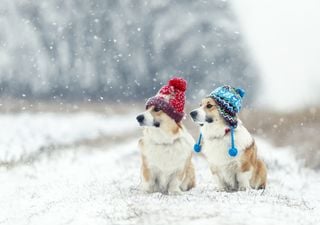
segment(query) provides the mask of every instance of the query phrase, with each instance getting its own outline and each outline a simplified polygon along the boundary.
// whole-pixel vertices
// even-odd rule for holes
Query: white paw
[[[250,189],[250,187],[244,186],[240,187],[239,186],[239,191],[249,191]]]
[[[175,190],[169,190],[168,193],[170,195],[181,195],[182,193],[183,192],[179,189]]]
[[[217,187],[213,189],[217,192],[225,192],[226,190],[226,188],[224,187]]]
[[[146,183],[143,183],[141,187],[142,191],[146,192],[147,193],[151,193],[155,192],[154,186],[150,184]]]
[[[180,186],[181,190],[185,192],[186,191],[188,191],[188,186],[187,185],[184,185]]]
[[[171,195],[181,195],[182,193],[181,188],[180,190],[179,186],[175,186],[177,187],[170,187],[168,190],[168,194]]]
[[[153,189],[149,188],[142,188],[142,191],[148,193],[152,193],[155,191]]]

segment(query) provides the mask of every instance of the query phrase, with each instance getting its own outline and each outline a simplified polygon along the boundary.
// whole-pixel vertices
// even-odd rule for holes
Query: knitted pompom
[[[237,88],[236,91],[241,97],[242,99],[244,97],[245,93],[245,91],[243,89],[239,88]]]
[[[168,83],[169,86],[172,86],[179,90],[184,92],[185,90],[186,92],[187,84],[186,80],[182,79],[184,78],[177,77],[173,77],[175,78],[170,79]]]

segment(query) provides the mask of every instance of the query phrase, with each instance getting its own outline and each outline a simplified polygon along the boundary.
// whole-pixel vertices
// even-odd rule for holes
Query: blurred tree
[[[146,1],[138,0],[81,0],[49,0],[45,1],[29,0],[4,0],[0,12],[0,25],[3,29],[0,35],[0,92],[2,96],[17,96],[26,95],[26,97],[50,99],[54,96],[71,100],[80,100],[88,98],[97,99],[101,96],[106,99],[139,100],[149,97],[172,75],[179,75],[188,79],[190,88],[188,94],[190,100],[195,100],[210,92],[214,87],[226,83],[243,87],[253,95],[258,83],[258,77],[245,45],[239,34],[239,25],[230,8],[229,3],[220,0],[204,1],[180,0],[171,1],[167,0]]]

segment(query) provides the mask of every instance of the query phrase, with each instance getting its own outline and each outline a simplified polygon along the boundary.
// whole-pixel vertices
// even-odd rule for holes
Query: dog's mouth
[[[213,118],[206,115],[201,115],[205,113],[200,113],[196,110],[193,111],[191,111],[190,114],[191,117],[194,122],[200,124],[198,125],[202,126],[206,123],[212,123],[214,122]]]
[[[156,121],[152,123],[152,126],[158,128],[160,127],[160,122],[156,122]],[[151,126],[143,122],[139,122],[139,125],[142,126]]]
[[[213,123],[214,122],[213,118],[209,117],[207,117],[206,116],[205,121],[199,121],[195,120],[193,121],[199,124],[199,126],[201,126],[201,127],[205,125],[205,123]]]
[[[193,120],[193,122],[194,122],[200,126],[202,126],[206,123],[203,121]]]
[[[155,120],[153,117],[153,119],[149,118],[148,120],[145,116],[146,115],[141,114],[142,115],[138,115],[136,118],[136,119],[138,122],[140,126],[153,126],[157,128],[160,127],[160,122]]]

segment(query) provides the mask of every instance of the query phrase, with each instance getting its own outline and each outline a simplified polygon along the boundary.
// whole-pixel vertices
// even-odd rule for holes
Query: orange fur
[[[172,133],[174,135],[178,134],[181,129],[182,129],[182,125],[181,123],[177,123],[169,117],[166,113],[161,110],[157,112],[154,111],[155,106],[152,106],[147,109],[149,111],[153,118],[159,121],[162,121],[162,124],[161,129],[163,129],[168,132]]]
[[[251,170],[252,168],[252,176],[250,180],[250,185],[252,188],[259,189],[263,189],[266,187],[267,171],[266,167],[263,161],[257,158],[257,148],[255,142],[253,141],[251,145],[246,148],[242,156],[241,157],[241,166],[240,168],[241,172],[245,172]]]
[[[142,169],[142,174],[145,180],[148,181],[150,180],[150,171],[149,171],[145,157],[145,156],[142,155],[142,166],[141,171]]]
[[[190,181],[187,184],[186,190],[190,190],[190,189],[195,187],[196,181],[195,176],[195,172],[194,167],[192,163],[192,155],[190,155],[190,156],[187,160],[186,165],[181,175],[181,180],[186,179]]]
[[[214,141],[214,139],[218,139],[223,140],[225,135],[225,130],[228,125],[220,113],[217,102],[212,97],[209,97],[202,99],[200,107],[192,111],[191,114],[195,122],[199,123],[203,126],[201,129],[204,135],[202,142],[203,149],[202,153],[207,158],[210,163],[210,167],[212,174],[216,176],[219,190],[245,190],[249,187],[256,189],[265,188],[267,179],[267,169],[263,161],[257,158],[257,146],[245,127],[241,123],[239,128],[238,126],[238,131],[244,133],[238,133],[238,137],[243,137],[243,141],[242,146],[250,145],[244,149],[240,149],[241,153],[238,158],[235,159],[236,163],[234,168],[236,174],[235,179],[231,179],[223,174],[223,170],[231,174],[233,173],[233,169],[226,168],[225,165],[231,165],[231,162],[221,157],[224,162],[218,161],[220,152],[215,150],[213,146],[211,150],[210,145],[205,143],[206,141],[217,144],[217,148],[221,147],[219,141]],[[205,135],[207,135],[207,139],[205,139]],[[212,138],[210,141],[210,134]]]
[[[192,148],[194,141],[191,135],[185,135],[188,133],[185,129],[182,123],[177,123],[164,112],[156,110],[154,106],[149,106],[146,113],[150,113],[154,121],[159,122],[161,126],[157,127],[160,136],[164,132],[178,141],[177,143],[172,143],[172,149],[168,148],[168,144],[164,142],[163,147],[168,149],[170,151],[161,151],[161,144],[157,143],[150,143],[150,138],[144,138],[148,135],[155,135],[156,130],[147,127],[144,131],[144,136],[139,141],[139,146],[141,153],[142,164],[141,166],[142,188],[147,192],[154,192],[159,191],[164,193],[168,192],[175,193],[181,191],[185,191],[189,190],[195,186],[195,173],[192,161]],[[167,163],[165,162],[170,162],[169,164],[172,171],[170,175],[166,175],[166,168],[161,167]],[[177,165],[175,164],[174,160],[177,160],[182,152],[183,161],[179,160]],[[164,185],[158,182],[170,182]],[[168,154],[172,154],[173,158],[166,156]],[[169,157],[165,161],[161,162],[165,157]],[[174,148],[180,153],[177,155]],[[175,171],[172,167],[177,166]],[[154,157],[153,152],[158,155]],[[160,166],[156,169],[155,165]],[[176,147],[180,145],[179,149]],[[181,141],[184,144],[180,144]],[[186,144],[189,144],[188,148]],[[172,160],[172,162],[168,161]]]
[[[141,158],[142,162],[141,169],[142,175],[145,180],[148,181],[150,180],[150,176],[151,176],[147,163],[147,161],[144,155],[142,154],[141,153]],[[141,138],[139,141],[139,147],[143,147],[144,143],[143,145],[143,141]]]

